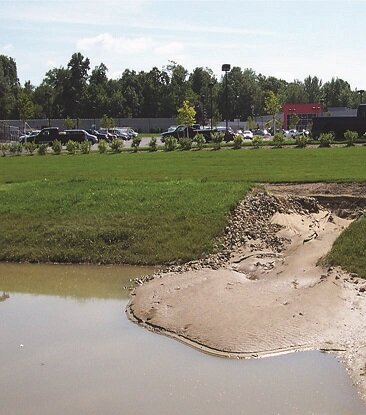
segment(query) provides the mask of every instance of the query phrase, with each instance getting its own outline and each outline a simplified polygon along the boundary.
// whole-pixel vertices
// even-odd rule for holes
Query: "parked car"
[[[176,129],[167,129],[169,130],[162,133],[161,134],[161,140],[164,144],[166,137],[171,136],[177,138],[177,139],[185,137],[193,138],[196,134],[195,130],[191,127],[184,125],[179,125],[174,128]]]
[[[40,130],[33,130],[33,131],[27,134],[25,134],[19,137],[20,142],[22,143],[26,143],[28,141],[32,141],[32,138],[39,134]]]
[[[138,133],[135,131],[130,127],[123,127],[118,129],[122,131],[122,132],[127,134],[129,138],[129,139],[133,139],[133,138],[138,136]]]
[[[98,141],[100,141],[102,139],[108,141],[109,141],[109,138],[107,133],[98,132],[98,131],[90,129],[89,128],[86,132],[97,137]]]
[[[136,132],[128,127],[116,127],[114,128],[109,128],[108,131],[109,133],[113,134],[119,138],[120,138],[123,140],[131,140],[129,139],[133,138],[134,134],[138,134]],[[131,129],[133,132],[133,133],[130,131]]]
[[[242,133],[243,138],[246,139],[252,139],[253,137],[253,132],[249,130],[244,130]]]
[[[72,140],[77,142],[81,142],[86,140],[90,142],[92,144],[96,144],[98,143],[98,139],[96,136],[89,133],[85,130],[77,129],[74,129],[70,130],[65,130],[66,139],[66,143],[68,140]]]
[[[109,132],[108,129],[104,128],[100,128],[98,132],[101,134],[104,134],[107,138],[105,139],[109,142],[111,142],[114,138],[118,138],[117,137],[116,135]]]

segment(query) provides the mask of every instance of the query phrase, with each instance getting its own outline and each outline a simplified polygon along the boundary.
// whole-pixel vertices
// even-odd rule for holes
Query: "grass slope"
[[[366,147],[357,148],[305,149],[277,149],[202,151],[163,153],[65,155],[29,156],[0,158],[0,260],[37,261],[151,264],[196,258],[213,249],[213,239],[222,233],[228,213],[250,188],[250,183],[262,181],[276,182],[287,181],[366,181]]]

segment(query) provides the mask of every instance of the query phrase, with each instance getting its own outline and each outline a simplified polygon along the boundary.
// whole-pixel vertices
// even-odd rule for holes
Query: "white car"
[[[242,133],[244,139],[251,139],[253,138],[253,134],[252,131],[248,130],[244,130]]]

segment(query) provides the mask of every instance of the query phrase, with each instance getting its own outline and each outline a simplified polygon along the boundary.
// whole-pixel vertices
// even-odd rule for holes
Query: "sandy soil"
[[[260,357],[293,351],[314,349],[337,352],[362,396],[366,400],[366,282],[337,268],[323,269],[318,260],[325,255],[338,235],[351,223],[350,219],[337,217],[328,209],[291,209],[291,203],[287,209],[279,209],[269,216],[266,227],[276,229],[276,238],[287,243],[263,244],[260,230],[255,240],[252,235],[232,249],[228,258],[215,269],[202,267],[175,272],[161,273],[132,292],[127,311],[130,318],[148,328],[176,338],[209,353],[239,358]],[[305,187],[297,185],[269,187],[268,191],[278,194],[325,194],[328,189],[333,196],[336,192],[352,196],[352,190],[331,185],[326,188],[318,184]],[[358,197],[363,190],[357,184],[353,195]]]

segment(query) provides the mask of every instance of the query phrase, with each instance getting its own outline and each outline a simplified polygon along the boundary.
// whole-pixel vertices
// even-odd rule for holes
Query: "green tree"
[[[19,86],[19,82],[17,76],[17,69],[16,64],[13,58],[4,55],[0,55],[0,119],[15,118],[17,105],[16,98]]]
[[[307,97],[307,102],[312,103],[318,103],[320,100],[322,96],[321,87],[322,89],[322,81],[315,76],[311,78],[310,74],[308,77],[304,79],[304,90]]]
[[[109,117],[108,116],[104,114],[101,120],[101,127],[104,128],[108,129],[109,128],[113,128],[114,126],[114,122],[113,118]]]
[[[268,91],[265,100],[265,110],[268,114],[272,115],[272,125],[275,132],[276,126],[276,116],[279,111],[281,108],[281,102],[279,97],[272,91]]]
[[[190,105],[188,101],[185,100],[180,108],[178,108],[177,120],[179,124],[183,124],[189,126],[193,125],[195,122],[195,118],[196,112],[193,106]]]
[[[34,106],[29,95],[29,93],[27,93],[25,89],[21,89],[19,92],[17,100],[17,105],[20,117],[20,118],[23,122],[24,126],[24,131],[25,129],[25,125],[27,120],[33,116],[34,112]]]
[[[289,118],[289,124],[290,128],[295,129],[298,124],[300,120],[300,117],[296,114],[291,114],[291,116]]]

